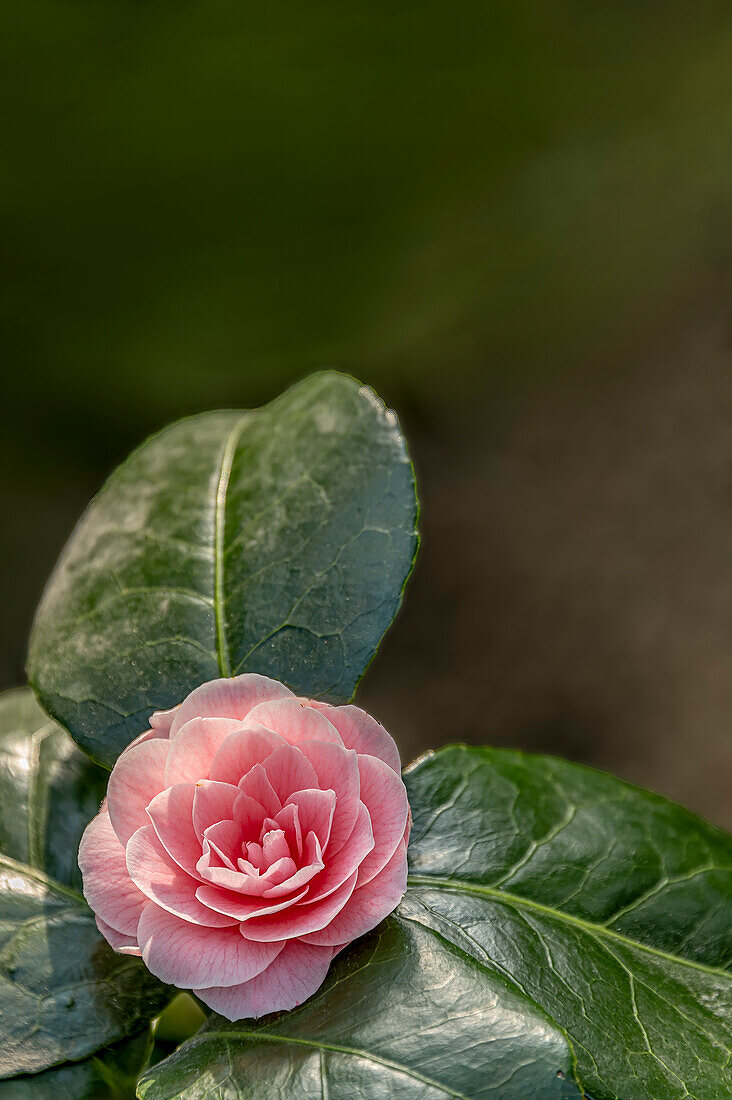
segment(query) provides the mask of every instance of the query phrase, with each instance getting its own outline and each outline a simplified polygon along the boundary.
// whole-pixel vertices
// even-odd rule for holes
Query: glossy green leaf
[[[577,1080],[597,1100],[672,1100],[690,1097],[707,1100],[732,1096],[732,977],[732,838],[674,804],[594,771],[553,759],[489,749],[449,747],[413,765],[406,775],[414,817],[410,885],[401,913],[435,931],[503,977],[554,1020],[567,1036],[577,1061]]]
[[[217,411],[178,422],[145,443],[114,473],[81,520],[53,573],[36,616],[30,644],[29,677],[45,707],[95,759],[110,766],[123,747],[146,726],[151,710],[173,706],[202,681],[246,671],[272,675],[302,694],[337,701],[349,699],[397,610],[417,549],[414,476],[396,418],[369,389],[340,374],[324,373],[309,378],[266,407],[251,412]]]
[[[352,946],[335,965],[322,991],[294,1012],[233,1025],[218,1018],[140,1080],[139,1095],[146,1100],[265,1100],[270,1096],[348,1100],[355,1096],[408,1098],[590,1096],[597,1100],[721,1100],[731,1095],[732,983],[729,973],[732,932],[732,838],[674,804],[594,771],[552,759],[501,750],[449,747],[416,763],[405,773],[414,817],[409,891],[395,915],[370,937]]]
[[[149,1063],[152,1049],[152,1036],[149,1028],[137,1035],[99,1051],[94,1055],[79,1062],[68,1063],[31,1075],[24,1075],[0,1081],[0,1100],[135,1100],[137,1079]]]
[[[264,1019],[233,1024],[217,1017],[173,1055],[141,1078],[138,1094],[146,1100],[267,1100],[272,1096],[313,1100],[384,1100],[438,1100],[445,1097],[484,1097],[493,1100],[559,1100],[580,1095],[569,1079],[571,1059],[565,1038],[540,1010],[532,1009],[499,977],[428,929],[398,918],[390,918],[379,930],[343,954],[320,991],[299,1009]]]
[[[76,855],[80,835],[88,819],[97,811],[104,789],[105,774],[81,753],[66,734],[41,711],[29,688],[0,695],[0,1079],[40,1071],[66,1061],[83,1059],[109,1044],[140,1031],[170,997],[170,991],[150,975],[139,959],[115,954],[97,931],[94,916],[77,889]]]
[[[47,873],[52,878],[81,892],[81,876],[77,861],[78,846],[85,826],[97,812],[105,794],[108,773],[95,765],[78,749],[65,731],[44,713],[30,689],[19,689],[0,695],[0,853]]]

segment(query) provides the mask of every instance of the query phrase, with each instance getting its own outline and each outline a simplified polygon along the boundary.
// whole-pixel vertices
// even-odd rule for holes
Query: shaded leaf
[[[31,633],[29,677],[42,702],[92,757],[109,766],[132,738],[146,728],[151,710],[170,708],[204,680],[245,671],[269,674],[302,694],[337,701],[349,699],[396,612],[416,553],[416,503],[413,473],[395,416],[367,389],[346,376],[328,372],[310,377],[262,410],[213,412],[178,422],[143,444],[110,478],[75,530],[48,584]]]
[[[68,1063],[31,1075],[25,1075],[0,1081],[0,1100],[111,1100],[135,1100],[137,1079],[149,1062],[152,1045],[150,1028],[139,1034],[107,1048],[80,1062]]]
[[[104,785],[104,773],[88,761],[65,733],[43,714],[28,689],[0,695],[0,790],[2,797],[0,844],[9,854],[0,853],[0,1078],[39,1071],[66,1061],[80,1059],[143,1028],[169,998],[169,990],[150,975],[139,959],[115,954],[98,932],[91,910],[75,887],[78,838],[89,816],[96,812]]]
[[[81,890],[81,876],[77,861],[78,846],[85,826],[97,812],[105,793],[108,773],[95,765],[79,750],[64,730],[44,713],[30,689],[17,689],[0,695],[0,853],[41,870],[60,883]]]

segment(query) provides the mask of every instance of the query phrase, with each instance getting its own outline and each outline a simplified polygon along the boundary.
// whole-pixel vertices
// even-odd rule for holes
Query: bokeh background
[[[411,444],[421,485],[423,549],[403,611],[359,695],[396,735],[405,758],[452,739],[516,746],[588,762],[678,798],[717,822],[732,825],[732,12],[728,0],[678,4],[617,0],[316,3],[158,0],[22,0],[0,14],[0,324],[3,412],[0,440],[0,687],[21,682],[28,626],[43,584],[74,521],[111,468],[148,433],[178,416],[213,407],[258,405],[313,368],[336,365],[369,382],[398,410]]]

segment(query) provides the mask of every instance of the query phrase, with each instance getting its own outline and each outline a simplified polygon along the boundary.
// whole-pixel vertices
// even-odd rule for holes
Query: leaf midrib
[[[40,758],[42,745],[55,729],[55,723],[48,722],[33,733],[30,738],[29,771],[27,802],[27,838],[29,867],[43,871],[43,856],[46,828],[46,820],[41,824],[38,815],[40,796]]]
[[[320,1051],[329,1051],[355,1057],[381,1065],[395,1072],[401,1073],[438,1090],[455,1100],[471,1100],[467,1095],[452,1089],[448,1086],[399,1063],[365,1051],[360,1049],[338,1044],[328,1043],[313,1040],[252,1031],[216,1031],[209,1034],[199,1035],[188,1041],[192,1044],[201,1044],[222,1039],[238,1042],[244,1039],[252,1040],[258,1043],[271,1042],[297,1045]]]
[[[216,654],[221,676],[228,677],[232,676],[231,663],[226,633],[224,575],[225,543],[225,518],[227,493],[237,446],[247,418],[246,413],[238,419],[229,433],[221,455],[214,509],[214,545],[213,549],[214,583],[213,597],[216,628]]]
[[[620,943],[629,948],[640,950],[677,965],[691,968],[712,976],[732,981],[729,971],[669,953],[638,940],[634,940],[603,925],[578,917],[525,897],[493,887],[436,876],[422,875],[408,875],[408,886],[448,890],[501,901],[518,909],[526,908],[579,928],[594,937],[605,937]]]

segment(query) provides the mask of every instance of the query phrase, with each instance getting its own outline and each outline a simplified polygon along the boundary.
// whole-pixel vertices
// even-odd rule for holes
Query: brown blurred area
[[[413,444],[422,490],[422,551],[402,613],[362,688],[360,699],[398,735],[404,759],[453,739],[555,754],[616,773],[633,782],[663,792],[722,825],[732,826],[732,387],[729,330],[715,322],[648,351],[644,361],[607,371],[603,379],[574,377],[536,387],[528,394],[503,393],[492,402],[489,414],[474,417],[444,437],[414,435]]]
[[[320,365],[341,367],[374,386],[399,413],[415,459],[422,503],[422,551],[402,610],[358,696],[395,734],[405,759],[447,741],[483,742],[553,753],[603,768],[680,800],[718,823],[732,826],[732,24],[730,4],[707,0],[691,5],[564,0],[555,3],[375,4],[360,10],[322,1],[305,9],[278,2],[255,9],[227,0],[206,4],[27,0],[0,13],[0,336],[3,360],[3,430],[0,434],[0,688],[22,681],[27,632],[43,583],[78,515],[114,465],[147,434],[177,417],[208,408],[256,406]]]

